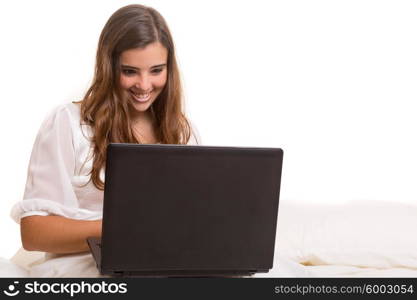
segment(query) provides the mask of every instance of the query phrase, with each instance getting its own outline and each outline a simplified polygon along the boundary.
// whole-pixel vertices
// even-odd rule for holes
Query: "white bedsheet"
[[[0,259],[0,277],[49,277],[53,278],[70,277],[102,277],[98,271],[95,262],[90,253],[75,254],[69,255],[56,255],[40,253],[41,252],[33,253],[20,249],[14,257],[10,260]]]
[[[28,277],[29,274],[27,270],[15,264],[9,260],[2,258],[0,258],[0,277]]]
[[[293,261],[306,266],[306,270],[312,276],[331,277],[417,277],[417,237],[414,232],[417,225],[417,206],[409,204],[378,201],[360,201],[348,203],[344,205],[315,205],[303,203],[284,202],[280,204],[278,222],[276,247],[279,253]]]
[[[362,278],[369,277],[409,277],[417,277],[417,269],[399,268],[386,268],[382,269],[350,266],[328,265],[322,266],[306,266],[305,269],[309,273],[311,277],[358,277]]]
[[[97,270],[95,262],[90,253],[67,255],[56,255],[43,259],[38,256],[33,256],[34,262],[31,262],[27,257],[31,253],[26,253],[21,251],[19,260],[26,263],[20,266],[12,261],[4,259],[0,259],[0,277],[74,277],[103,277]],[[311,275],[305,266],[292,261],[286,258],[277,258],[274,264],[274,268],[267,273],[260,273],[253,276],[255,277],[309,277]]]
[[[10,260],[0,258],[0,277],[53,277],[57,278],[64,277],[103,277],[98,271],[90,253],[85,254],[65,255],[52,257],[46,260],[39,259],[39,256],[33,256],[32,259],[37,258],[31,263],[26,257],[25,265],[19,265]],[[380,269],[376,268],[336,265],[328,265],[306,266],[284,257],[277,257],[274,263],[274,267],[267,273],[259,273],[253,276],[256,278],[272,278],[295,277],[417,277],[417,269],[407,268],[386,268]]]

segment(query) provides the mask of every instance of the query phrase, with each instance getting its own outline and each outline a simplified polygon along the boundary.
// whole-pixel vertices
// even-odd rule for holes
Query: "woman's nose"
[[[150,90],[152,85],[149,77],[145,75],[146,76],[140,76],[140,78],[138,78],[138,80],[135,85],[135,87],[141,90],[146,91]]]

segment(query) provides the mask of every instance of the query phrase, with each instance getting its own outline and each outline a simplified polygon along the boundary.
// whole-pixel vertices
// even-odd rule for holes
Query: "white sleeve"
[[[187,144],[188,145],[200,145],[202,143],[200,134],[195,125],[195,124],[190,121],[191,133],[190,139],[189,140]]]
[[[60,106],[51,113],[44,121],[39,131],[33,147],[28,169],[27,180],[23,200],[15,204],[12,210],[11,215],[14,220],[19,223],[22,217],[33,215],[57,215],[72,218],[76,218],[78,211],[78,201],[72,185],[72,179],[75,168],[75,150],[71,125],[70,113],[64,106]]]

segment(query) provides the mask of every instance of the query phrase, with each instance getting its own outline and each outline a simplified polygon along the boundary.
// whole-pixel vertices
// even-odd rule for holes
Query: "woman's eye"
[[[132,75],[136,73],[136,71],[134,70],[128,69],[124,69],[123,68],[122,73],[129,76],[130,75]]]
[[[150,72],[153,74],[160,74],[158,73],[162,72],[163,69],[161,68],[157,68],[159,69],[154,69]]]

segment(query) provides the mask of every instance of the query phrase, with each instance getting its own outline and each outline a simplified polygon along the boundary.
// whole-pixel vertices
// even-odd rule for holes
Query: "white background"
[[[212,0],[208,1],[169,0],[140,2],[154,7],[164,15],[174,36],[186,93],[187,113],[198,129],[205,145],[261,146],[280,147],[285,150],[281,197],[282,202],[299,201],[340,204],[350,201],[383,200],[417,204],[417,122],[415,104],[417,97],[417,3],[413,1],[372,1],[366,0],[294,1],[263,0],[253,1]],[[81,99],[89,84],[93,73],[95,50],[102,27],[114,10],[133,2],[121,1],[0,1],[0,8],[0,120],[1,124],[0,189],[0,257],[11,257],[20,245],[19,228],[8,216],[12,205],[22,198],[30,152],[38,129],[45,115],[58,104]]]

